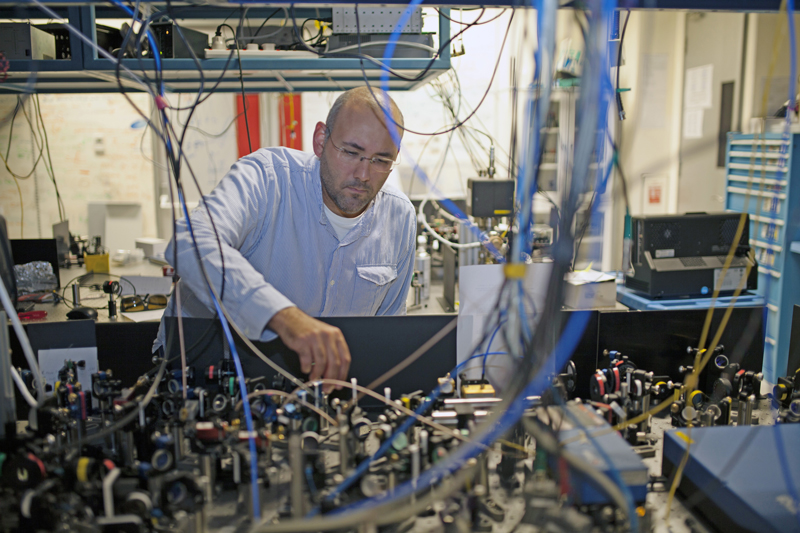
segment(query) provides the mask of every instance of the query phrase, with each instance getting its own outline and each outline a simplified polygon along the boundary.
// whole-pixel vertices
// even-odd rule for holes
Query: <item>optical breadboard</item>
[[[671,475],[689,447],[689,455],[678,490],[694,510],[720,531],[732,533],[779,531],[784,533],[800,532],[800,521],[796,515],[797,503],[792,496],[800,479],[800,456],[797,452],[797,443],[800,438],[800,424],[782,424],[775,426],[725,426],[676,430],[665,433],[664,440],[662,469],[665,476]]]

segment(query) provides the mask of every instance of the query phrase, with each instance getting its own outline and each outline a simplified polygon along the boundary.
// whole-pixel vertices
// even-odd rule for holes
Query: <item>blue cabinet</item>
[[[769,133],[762,136],[747,134],[729,133],[727,144],[726,171],[726,211],[750,213],[750,244],[754,247],[759,265],[758,292],[766,297],[767,304],[765,330],[764,376],[768,381],[775,383],[777,378],[786,375],[793,306],[800,303],[800,255],[792,250],[792,242],[799,240],[800,220],[800,134],[792,134],[785,143],[780,133]]]

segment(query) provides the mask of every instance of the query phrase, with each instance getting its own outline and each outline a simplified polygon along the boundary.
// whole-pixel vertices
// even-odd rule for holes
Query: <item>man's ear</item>
[[[313,148],[314,152],[317,157],[321,157],[326,138],[326,132],[327,128],[324,122],[318,122],[315,127],[315,128],[312,140]]]

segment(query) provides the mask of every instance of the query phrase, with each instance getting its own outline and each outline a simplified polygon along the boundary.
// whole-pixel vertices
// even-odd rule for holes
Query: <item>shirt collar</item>
[[[320,161],[318,157],[314,157],[309,168],[309,174],[312,185],[311,187],[319,213],[319,223],[325,226],[329,224],[323,208],[322,186],[320,174]],[[379,191],[375,198],[370,202],[356,227],[362,229],[353,235],[357,238],[369,236],[375,219],[376,206],[381,196],[381,191]],[[355,238],[347,238],[340,243],[343,245],[354,241]]]

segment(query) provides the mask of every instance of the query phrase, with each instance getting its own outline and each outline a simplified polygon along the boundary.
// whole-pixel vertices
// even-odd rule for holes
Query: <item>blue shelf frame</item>
[[[780,8],[781,0],[619,0],[618,9],[645,9],[666,10],[670,9],[700,11],[768,12],[777,12]],[[520,0],[436,0],[425,5],[444,7],[474,7],[501,8],[505,7],[518,8],[530,7],[530,3]],[[291,2],[276,2],[257,0],[238,1],[232,0],[228,2],[232,8],[242,5],[251,6],[287,5]],[[100,4],[103,0],[47,0],[47,5],[60,6],[82,4]],[[403,6],[408,4],[408,0],[382,0],[377,4]],[[320,5],[319,0],[294,0],[294,5]],[[354,1],[328,0],[324,5],[354,5]],[[163,3],[163,0],[143,0],[143,3]],[[0,5],[11,5],[15,2],[0,2]],[[795,11],[800,11],[800,5],[796,5]]]
[[[18,93],[33,90],[40,93],[107,93],[120,91],[115,76],[115,66],[112,61],[98,56],[97,51],[71,33],[70,40],[72,58],[67,60],[12,61],[8,80],[0,86],[0,93]],[[241,58],[241,68],[247,73],[244,82],[246,92],[277,92],[338,91],[362,85],[364,80],[359,59],[348,58],[304,58]],[[391,68],[404,75],[415,76],[430,64],[430,69],[418,80],[409,82],[390,75],[389,85],[392,90],[412,90],[450,69],[450,47],[446,46],[438,58],[391,59]],[[55,11],[96,42],[94,28],[96,18],[124,18],[124,12],[112,7],[90,4],[62,7],[73,2],[64,2]],[[182,93],[194,93],[198,91],[201,81],[195,62],[187,58],[166,58],[162,60],[165,84],[169,92]],[[241,92],[238,76],[239,62],[235,55],[228,64],[228,70],[215,92]],[[200,59],[207,90],[225,70],[227,59]],[[220,18],[228,13],[228,8],[203,7],[182,12],[182,17],[187,19]],[[37,18],[42,16],[35,7],[0,8],[0,17],[7,16]],[[371,83],[378,83],[382,72],[379,67],[369,62],[363,62],[364,72]],[[450,37],[450,23],[445,17],[439,17],[439,42],[444,44]],[[122,71],[126,91],[143,91],[141,87]],[[142,63],[136,59],[124,59],[123,64],[135,72],[140,72]],[[300,8],[296,10],[296,17],[315,16],[317,9]],[[249,16],[265,15],[269,10],[265,8],[255,8],[249,11]],[[442,9],[444,15],[449,15],[449,9]],[[144,65],[151,65],[152,61],[143,60]]]

